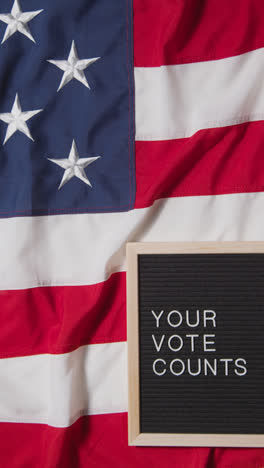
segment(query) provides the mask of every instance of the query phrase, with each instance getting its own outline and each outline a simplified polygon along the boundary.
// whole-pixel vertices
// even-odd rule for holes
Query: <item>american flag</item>
[[[105,468],[163,467],[184,468],[259,468],[264,465],[264,449],[152,448],[127,447],[126,288],[125,246],[128,241],[264,240],[263,208],[264,204],[264,131],[264,2],[260,0],[21,0],[0,0],[0,224],[0,466],[14,468]]]

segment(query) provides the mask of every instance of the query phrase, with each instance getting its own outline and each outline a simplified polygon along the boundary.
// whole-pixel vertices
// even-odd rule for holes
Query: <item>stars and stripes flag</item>
[[[261,0],[61,0],[1,0],[0,5],[0,326],[0,466],[14,468],[96,467],[255,468],[264,465],[263,449],[145,448],[127,447],[127,425],[125,247],[127,241],[263,240],[264,138],[264,4]]]

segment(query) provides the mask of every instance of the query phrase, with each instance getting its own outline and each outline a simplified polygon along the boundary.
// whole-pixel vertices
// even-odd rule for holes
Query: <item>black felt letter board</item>
[[[138,256],[139,332],[140,429],[141,433],[180,433],[263,434],[264,424],[264,253],[232,253],[190,254],[142,254]]]

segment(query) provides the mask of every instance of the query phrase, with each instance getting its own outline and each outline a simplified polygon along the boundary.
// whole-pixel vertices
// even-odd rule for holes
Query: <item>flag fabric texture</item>
[[[185,241],[264,240],[263,208],[264,204],[264,4],[261,0],[83,0],[1,0],[0,9],[0,295],[0,466],[14,468],[118,468],[142,467],[205,468],[261,468],[264,464],[264,449],[128,447],[127,434],[126,292],[125,246],[128,241]]]

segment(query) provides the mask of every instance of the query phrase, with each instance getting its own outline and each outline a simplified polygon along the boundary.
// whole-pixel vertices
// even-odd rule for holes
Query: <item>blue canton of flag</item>
[[[90,212],[125,211],[133,208],[135,196],[134,145],[134,111],[132,14],[130,2],[102,0],[0,0],[0,35],[2,42],[0,49],[0,217]]]

